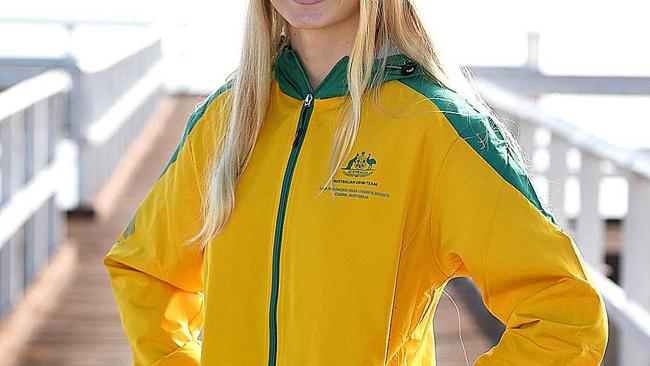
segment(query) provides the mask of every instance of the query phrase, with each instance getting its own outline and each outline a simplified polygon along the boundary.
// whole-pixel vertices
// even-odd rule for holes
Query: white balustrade
[[[115,24],[132,27],[133,37],[127,41],[119,40],[120,46],[110,45],[114,52],[93,62],[68,56],[60,58],[0,58],[0,68],[11,68],[15,74],[30,75],[36,70],[44,71],[53,68],[65,68],[70,74],[74,83],[70,94],[70,108],[65,123],[64,135],[71,138],[71,148],[76,159],[70,172],[74,177],[66,187],[67,191],[61,196],[67,198],[61,202],[66,210],[93,211],[93,202],[130,144],[141,131],[162,94],[161,45],[159,33],[144,24]],[[64,26],[73,31],[82,21],[19,19],[0,18],[0,22],[46,23]],[[89,26],[95,23],[87,22]]]
[[[4,316],[20,297],[35,275],[48,261],[61,241],[64,232],[63,213],[55,202],[61,185],[60,176],[60,157],[58,153],[58,146],[62,125],[66,117],[67,97],[72,85],[71,78],[63,71],[53,70],[26,80],[0,93],[0,305],[0,317]]]

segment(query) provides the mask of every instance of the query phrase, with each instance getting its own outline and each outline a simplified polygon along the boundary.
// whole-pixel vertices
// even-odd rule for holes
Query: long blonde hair
[[[225,112],[228,117],[224,137],[216,141],[220,152],[213,155],[208,166],[212,169],[207,176],[207,194],[202,207],[203,224],[199,232],[186,243],[190,243],[201,237],[200,248],[204,249],[210,240],[223,230],[234,209],[236,183],[250,160],[252,151],[262,126],[269,103],[273,61],[286,41],[290,43],[287,23],[268,0],[250,0],[245,25],[242,49],[238,68],[228,77],[228,82],[233,82],[231,92],[225,94]],[[378,94],[385,58],[381,64],[380,70],[371,81],[371,70],[377,56],[377,51],[390,44],[409,58],[419,64],[423,71],[442,85],[461,94],[478,110],[489,115],[525,168],[525,159],[521,149],[504,123],[479,95],[474,87],[475,83],[468,69],[444,60],[422,23],[411,0],[360,0],[358,29],[347,67],[348,94],[342,107],[343,115],[333,143],[330,165],[330,174],[326,185],[330,183],[336,171],[349,153],[359,129],[362,103],[362,98],[367,91],[372,92],[374,101],[378,103]]]

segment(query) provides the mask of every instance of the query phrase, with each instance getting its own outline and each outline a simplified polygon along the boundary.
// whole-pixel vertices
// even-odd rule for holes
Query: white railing
[[[114,58],[110,64],[104,64],[97,68],[82,69],[78,82],[78,93],[72,101],[72,108],[79,114],[76,118],[76,134],[79,145],[79,188],[80,206],[92,206],[93,197],[105,183],[130,144],[143,128],[162,93],[162,83],[160,38],[151,35],[118,57]]]
[[[549,202],[560,225],[573,233],[577,244],[606,303],[609,319],[619,334],[617,354],[619,366],[650,365],[650,160],[640,153],[616,147],[581,130],[560,118],[543,111],[532,101],[500,87],[487,80],[481,80],[477,85],[482,96],[506,121],[515,121],[518,125],[518,140],[528,155],[532,156],[541,149],[546,149],[550,160],[546,171],[536,172],[545,176],[547,182],[554,182]],[[608,176],[624,177],[628,183],[628,212],[623,221],[620,275],[620,286],[608,278],[605,263],[606,246],[605,233],[605,222],[599,211],[602,180]],[[571,175],[579,181],[580,198],[579,212],[575,218],[575,229],[569,227],[569,221],[565,212],[566,188],[564,183]],[[570,152],[578,150],[580,160],[579,168],[575,171],[570,170],[567,162]],[[550,135],[550,143],[545,146],[539,146],[534,136],[540,129]]]
[[[133,25],[133,39],[110,47],[116,51],[100,59],[100,63],[92,63],[82,59],[78,60],[71,56],[59,58],[0,58],[0,67],[9,68],[17,72],[24,69],[24,76],[52,68],[64,68],[72,75],[73,87],[70,93],[70,106],[64,134],[74,142],[67,157],[75,168],[66,173],[74,176],[59,200],[66,210],[92,211],[95,196],[103,186],[130,144],[142,129],[162,93],[161,44],[159,34],[151,28],[141,25]],[[78,22],[70,20],[52,20],[44,22],[62,25],[73,31]],[[20,22],[18,19],[0,19],[0,21]],[[24,23],[31,20],[19,20]]]
[[[67,114],[69,92],[72,86],[71,78],[64,71],[52,70],[24,81],[0,93],[0,318],[4,316],[14,303],[19,300],[25,288],[54,253],[64,234],[63,214],[56,202],[56,196],[61,186],[60,133]]]

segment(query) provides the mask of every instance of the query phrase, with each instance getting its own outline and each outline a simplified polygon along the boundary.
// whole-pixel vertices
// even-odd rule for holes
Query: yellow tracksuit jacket
[[[328,176],[331,146],[338,123],[337,108],[348,87],[345,78],[347,55],[338,62],[316,90],[312,90],[297,54],[287,45],[274,62],[270,107],[250,162],[237,184],[235,210],[225,230],[201,253],[196,246],[181,245],[200,228],[199,208],[206,191],[204,183],[210,155],[217,153],[214,140],[225,132],[224,96],[232,90],[228,82],[218,89],[191,115],[177,149],[128,224],[104,259],[125,332],[134,352],[134,365],[278,366],[430,366],[435,364],[433,316],[445,285],[454,277],[469,275],[480,289],[485,306],[507,327],[499,343],[477,360],[476,366],[553,365],[599,365],[607,340],[607,318],[601,295],[596,291],[572,238],[555,224],[553,216],[540,202],[526,174],[489,117],[478,112],[458,94],[436,83],[403,54],[389,54],[381,87],[382,112],[368,98],[364,103],[361,126],[351,153],[334,178],[334,188],[317,195]]]

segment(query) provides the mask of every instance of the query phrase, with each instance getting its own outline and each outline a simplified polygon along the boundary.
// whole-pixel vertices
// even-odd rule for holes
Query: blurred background
[[[225,78],[237,66],[246,1],[153,1],[7,0],[0,2],[0,361],[4,365],[131,365],[131,352],[122,334],[102,258],[164,166],[180,138],[189,115],[202,98],[223,84]],[[534,166],[533,181],[543,200],[551,205],[560,224],[572,234],[607,305],[610,327],[609,345],[603,365],[650,366],[650,113],[650,3],[646,0],[597,1],[472,0],[440,1],[415,1],[438,46],[455,62],[468,66],[483,97],[510,125]],[[482,305],[480,294],[469,279],[455,279],[447,288],[455,302],[443,296],[434,321],[439,366],[465,365],[497,343],[504,327]]]

